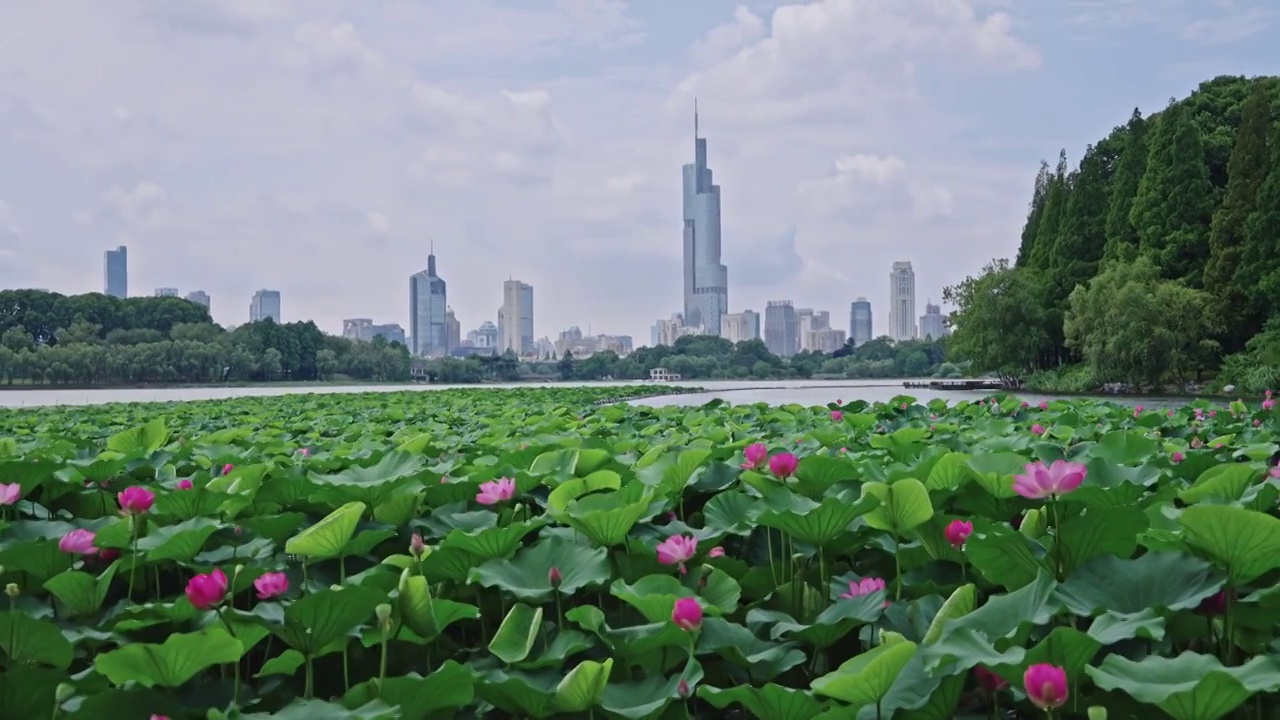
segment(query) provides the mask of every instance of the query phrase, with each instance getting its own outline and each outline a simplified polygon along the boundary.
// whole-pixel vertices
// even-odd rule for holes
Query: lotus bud
[[[389,633],[392,627],[391,618],[392,609],[390,604],[384,603],[375,606],[375,613],[379,626],[385,633]]]
[[[1107,720],[1108,716],[1108,712],[1105,707],[1097,706],[1088,707],[1087,714],[1089,720]]]
[[[561,572],[558,568],[553,566],[550,569],[548,573],[548,580],[550,585],[554,588],[559,588],[562,581],[562,576]]]
[[[402,572],[398,585],[398,591],[403,595],[406,590],[408,582],[411,576],[410,568],[405,568]]]
[[[687,681],[683,678],[678,682],[677,691],[678,697],[683,700],[688,699],[691,695],[691,690]]]
[[[56,688],[55,693],[55,700],[60,705],[73,697],[75,693],[75,687],[67,683],[59,683]]]
[[[420,560],[425,552],[425,544],[420,533],[414,533],[411,538],[409,548],[410,553],[416,560]]]
[[[20,590],[19,586],[15,583],[11,582],[6,585],[5,591],[7,596],[12,599],[18,597],[20,594]]]

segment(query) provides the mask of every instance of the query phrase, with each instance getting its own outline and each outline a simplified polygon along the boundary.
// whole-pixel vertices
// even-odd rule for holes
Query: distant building
[[[449,353],[448,335],[446,322],[447,304],[447,289],[445,281],[437,275],[435,255],[432,249],[428,256],[427,269],[410,277],[410,331],[412,335],[411,353],[415,356],[438,357]]]
[[[760,314],[748,309],[740,313],[727,314],[723,316],[720,336],[734,343],[745,341],[760,339]]]
[[[104,254],[104,294],[121,299],[128,297],[128,276],[127,247],[122,245],[113,250],[107,250]]]
[[[899,261],[893,263],[890,276],[890,301],[889,334],[894,341],[904,341],[917,339],[915,292],[915,276],[910,262]]]
[[[155,289],[154,294],[155,297],[175,297],[179,296],[179,291],[177,288],[169,287],[161,287]]]
[[[802,348],[813,352],[832,353],[845,345],[847,337],[846,330],[826,327],[807,330],[803,333],[802,342]]]
[[[372,319],[366,318],[343,319],[343,337],[354,341],[370,342],[377,337],[381,337],[389,343],[398,343],[408,346],[405,329],[397,323],[381,324],[375,324]]]
[[[448,348],[452,349],[458,347],[462,344],[461,339],[461,326],[454,313],[451,307],[446,307],[445,319],[446,333],[446,340]]]
[[[499,338],[499,334],[497,326],[493,322],[487,321],[483,321],[477,329],[470,331],[467,336],[467,344],[477,348],[482,348],[493,349],[497,347]]]
[[[850,336],[853,340],[855,346],[861,346],[874,338],[873,331],[872,310],[870,302],[864,297],[859,297],[851,304],[850,313]]]
[[[186,295],[185,299],[196,304],[204,306],[207,310],[211,308],[211,298],[204,290],[194,290]]]
[[[686,325],[684,315],[677,313],[665,320],[659,320],[656,326],[657,334],[655,346],[660,345],[673,346],[680,337],[702,334],[700,327]]]
[[[799,322],[797,312],[790,300],[768,301],[765,311],[764,320],[764,341],[770,352],[777,356],[786,358],[797,354],[799,346]]]
[[[713,183],[713,174],[707,163],[707,141],[699,136],[697,107],[695,101],[694,118],[695,162],[682,167],[683,193],[683,260],[684,320],[689,326],[699,328],[708,335],[721,336],[721,320],[728,308],[727,287],[727,267],[721,262],[721,203],[720,186]]]
[[[920,338],[928,340],[939,340],[948,334],[944,316],[939,306],[927,301],[924,315],[920,317],[919,322]]]
[[[278,324],[282,322],[281,301],[281,295],[280,291],[263,289],[255,292],[251,301],[249,316],[249,322],[258,322],[270,318]]]
[[[507,280],[503,286],[503,304],[499,314],[499,352],[505,352],[509,350],[520,356],[532,354],[536,351],[533,322],[533,287],[518,280]]]

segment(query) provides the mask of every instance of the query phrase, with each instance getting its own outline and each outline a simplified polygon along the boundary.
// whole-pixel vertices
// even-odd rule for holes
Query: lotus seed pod
[[[11,598],[15,598],[20,595],[20,590],[19,586],[15,583],[11,582],[6,585],[5,591],[7,596]]]
[[[391,605],[384,603],[376,606],[374,611],[379,622],[384,624],[388,622],[390,618],[392,610]]]

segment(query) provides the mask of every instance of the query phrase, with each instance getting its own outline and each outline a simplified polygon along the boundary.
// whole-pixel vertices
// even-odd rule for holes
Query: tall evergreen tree
[[[1147,165],[1130,213],[1130,219],[1138,234],[1140,250],[1149,256],[1169,279],[1183,280],[1196,288],[1202,284],[1204,263],[1208,253],[1208,233],[1214,207],[1214,190],[1210,181],[1200,134],[1188,109],[1181,103],[1172,101],[1156,122],[1150,138]]]
[[[1256,208],[1245,221],[1241,268],[1237,273],[1237,282],[1249,283],[1245,287],[1250,296],[1250,306],[1263,320],[1280,315],[1280,122],[1275,122],[1270,140],[1269,165],[1266,176],[1256,195]]]
[[[1139,109],[1135,108],[1123,134],[1124,142],[1110,187],[1109,205],[1105,228],[1106,240],[1105,259],[1127,259],[1135,252],[1139,241],[1137,233],[1130,219],[1131,210],[1142,178],[1145,173],[1148,153],[1147,141],[1148,121],[1143,118]]]
[[[1057,293],[1065,307],[1066,298],[1076,285],[1086,283],[1096,275],[1106,245],[1106,224],[1108,216],[1110,169],[1114,154],[1113,143],[1105,141],[1097,146],[1089,146],[1083,156],[1073,182],[1050,265],[1058,284]]]
[[[1065,149],[1061,149],[1055,172],[1049,179],[1045,194],[1044,209],[1036,228],[1035,240],[1029,256],[1028,266],[1039,269],[1046,269],[1054,251],[1068,199],[1068,167]]]
[[[1250,303],[1249,290],[1258,286],[1261,278],[1253,275],[1262,265],[1241,266],[1246,223],[1258,207],[1257,201],[1259,190],[1267,176],[1271,161],[1268,145],[1272,129],[1271,96],[1265,83],[1255,80],[1250,94],[1242,107],[1241,123],[1236,136],[1228,166],[1228,180],[1222,205],[1213,216],[1209,239],[1209,255],[1203,274],[1204,287],[1213,295],[1226,332],[1223,345],[1228,353],[1242,350],[1246,342],[1262,328],[1261,308]]]
[[[1036,176],[1032,200],[1029,206],[1027,219],[1022,232],[1020,244],[1014,267],[1022,267],[1028,263],[1035,244],[1037,231],[1043,212],[1045,199],[1051,177],[1048,163],[1042,160],[1039,171]]]

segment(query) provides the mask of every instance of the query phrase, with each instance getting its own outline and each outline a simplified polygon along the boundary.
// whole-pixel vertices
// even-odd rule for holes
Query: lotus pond
[[[1028,407],[1015,397],[923,406],[906,397],[878,405],[652,407],[597,403],[645,391],[634,388],[542,388],[256,398],[171,405],[123,405],[0,412],[0,580],[8,595],[0,626],[0,718],[171,718],[560,718],[830,720],[992,718],[1270,718],[1280,713],[1280,541],[1277,409],[1262,400],[1149,412],[1083,400]]]

